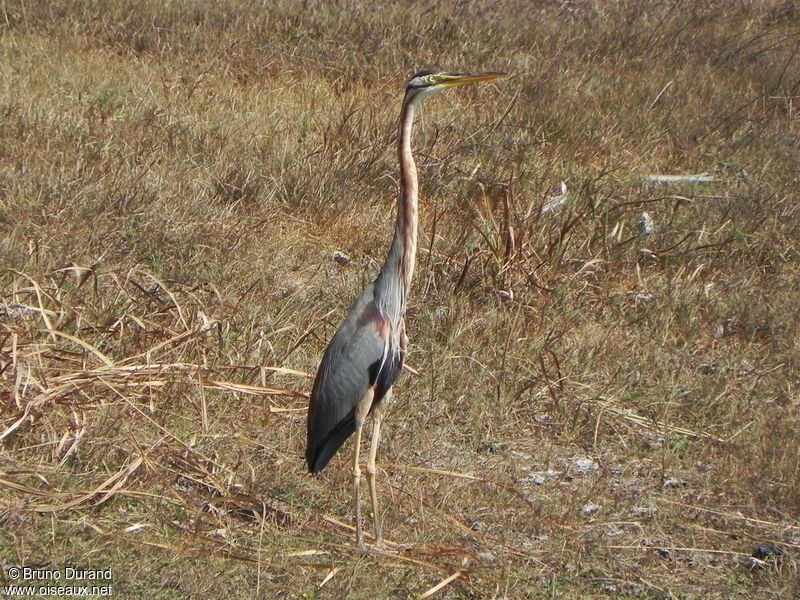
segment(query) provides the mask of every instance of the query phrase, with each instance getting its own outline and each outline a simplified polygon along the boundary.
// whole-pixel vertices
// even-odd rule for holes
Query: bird
[[[355,445],[352,474],[355,515],[356,544],[364,549],[361,513],[359,460],[362,432],[366,418],[371,415],[373,427],[366,469],[374,521],[376,546],[383,545],[383,532],[378,510],[375,463],[384,408],[391,398],[393,386],[402,370],[408,346],[405,323],[407,301],[414,271],[418,230],[418,175],[412,152],[412,128],[422,102],[429,97],[450,88],[495,80],[506,75],[500,72],[443,72],[428,70],[415,73],[406,84],[399,121],[398,154],[400,169],[400,185],[394,233],[387,256],[375,280],[367,286],[353,304],[324,351],[313,385],[307,416],[307,443],[305,456],[309,471],[315,475],[320,473],[347,439],[355,432]]]

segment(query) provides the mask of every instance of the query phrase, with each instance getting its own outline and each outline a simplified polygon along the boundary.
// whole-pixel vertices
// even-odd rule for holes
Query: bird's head
[[[507,73],[497,72],[441,72],[434,70],[427,70],[416,73],[408,82],[406,88],[407,100],[417,102],[431,95],[454,87],[491,81],[505,76]]]

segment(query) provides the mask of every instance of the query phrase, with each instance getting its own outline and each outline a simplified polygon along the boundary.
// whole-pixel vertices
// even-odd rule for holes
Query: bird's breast
[[[361,312],[358,317],[358,325],[362,327],[372,325],[383,340],[388,340],[391,333],[391,323],[388,317],[380,308],[374,300],[368,303]]]

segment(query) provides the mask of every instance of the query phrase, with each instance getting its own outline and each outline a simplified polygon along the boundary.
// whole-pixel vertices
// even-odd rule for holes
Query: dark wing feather
[[[379,401],[394,381],[398,372],[397,366],[399,353],[392,342],[391,325],[385,315],[377,308],[371,286],[361,296],[333,337],[324,354],[314,383],[308,412],[306,458],[309,470],[317,474],[325,467],[338,449],[355,430],[355,408],[370,387],[377,384],[374,402]]]
[[[394,384],[402,370],[405,354],[395,343],[391,342],[389,346],[387,356],[381,369],[375,378],[375,383],[376,387],[374,403],[380,402],[389,390]]]

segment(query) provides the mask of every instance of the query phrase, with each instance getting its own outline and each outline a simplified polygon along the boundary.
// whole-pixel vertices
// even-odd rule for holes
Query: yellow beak
[[[447,87],[452,87],[495,80],[506,76],[508,73],[500,72],[479,72],[477,73],[446,73],[439,76],[441,80],[438,84]]]

